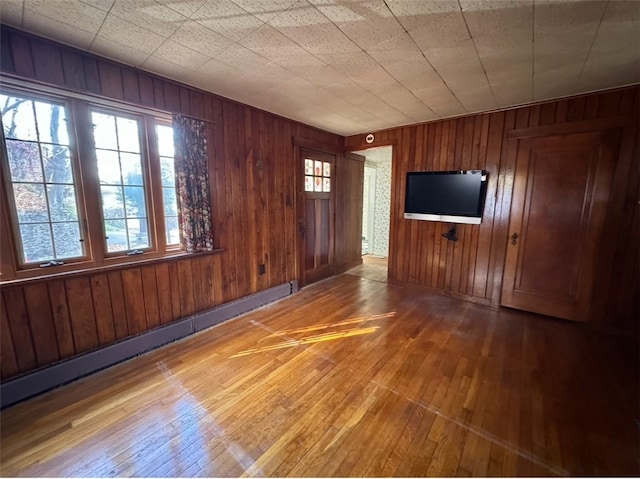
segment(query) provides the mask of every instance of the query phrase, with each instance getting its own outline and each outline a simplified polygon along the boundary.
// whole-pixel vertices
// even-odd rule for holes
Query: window
[[[156,129],[157,139],[161,170],[161,174],[163,195],[163,207],[165,223],[166,241],[168,246],[178,245],[180,242],[180,234],[178,222],[178,215],[175,176],[174,157],[173,127],[163,124],[157,124]]]
[[[9,91],[4,89],[0,93],[0,107],[2,111],[2,149],[3,211],[11,227],[0,233],[5,244],[10,243],[13,248],[12,271],[6,271],[8,262],[3,262],[2,280],[40,275],[46,267],[47,273],[133,261],[132,256],[156,257],[181,250],[174,166],[173,129],[169,120],[152,114],[61,95],[32,93],[17,89]]]
[[[93,133],[100,185],[100,194],[107,252],[123,251],[149,247],[148,215],[145,198],[145,183],[143,173],[140,140],[140,127],[138,119],[92,111]]]
[[[310,192],[330,192],[331,188],[331,164],[327,162],[305,158],[305,191]]]
[[[53,265],[64,259],[85,256],[81,232],[74,172],[71,164],[69,134],[67,124],[67,108],[63,103],[31,99],[24,96],[0,94],[0,99],[8,169],[10,199],[14,212],[13,216],[20,263],[49,262]]]

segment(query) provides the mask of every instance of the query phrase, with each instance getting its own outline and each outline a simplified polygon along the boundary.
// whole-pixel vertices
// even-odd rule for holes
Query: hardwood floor
[[[1,418],[1,473],[5,476],[335,476],[638,475],[638,360],[636,343],[572,323],[509,310],[494,311],[469,303],[345,274],[307,287],[292,297],[2,411]]]
[[[347,274],[349,274],[381,282],[387,282],[388,274],[388,260],[385,256],[384,258],[370,255],[362,255],[363,263],[347,271]]]

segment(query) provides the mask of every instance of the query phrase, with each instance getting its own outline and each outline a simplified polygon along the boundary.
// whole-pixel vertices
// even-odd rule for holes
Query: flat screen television
[[[454,223],[481,224],[487,185],[487,172],[483,170],[460,170],[452,171],[407,172],[404,219],[450,222]]]

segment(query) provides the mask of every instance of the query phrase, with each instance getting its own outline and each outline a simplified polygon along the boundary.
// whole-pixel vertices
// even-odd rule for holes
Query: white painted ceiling
[[[278,114],[343,135],[360,133],[621,86],[640,82],[640,1],[532,0],[125,0],[0,0],[1,22]]]

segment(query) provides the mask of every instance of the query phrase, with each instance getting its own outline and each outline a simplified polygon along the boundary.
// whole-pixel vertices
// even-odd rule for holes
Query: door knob
[[[511,239],[511,243],[512,245],[516,245],[518,240],[519,236],[517,233],[513,233],[510,238]]]

